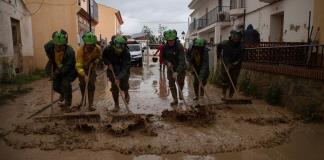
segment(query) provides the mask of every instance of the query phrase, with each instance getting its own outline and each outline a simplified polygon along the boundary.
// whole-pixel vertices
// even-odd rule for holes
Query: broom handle
[[[200,88],[202,88],[207,98],[209,99],[209,97],[205,88],[206,87],[201,84],[200,83],[199,81],[199,97],[200,95]],[[198,80],[199,78],[198,74],[195,68],[193,67],[192,67],[196,77],[197,77]]]
[[[228,70],[222,58],[220,59],[222,64],[223,64],[225,70],[230,80],[232,86],[233,86],[235,93],[234,93],[236,96],[237,90],[230,75]]]
[[[85,83],[86,83],[84,93],[82,105],[82,106],[83,111],[86,105],[86,101],[88,100],[86,100],[88,97],[88,85],[90,76],[92,69],[92,64],[90,64],[88,71],[88,75],[85,75],[86,78]]]
[[[52,82],[51,87],[51,108],[50,117],[52,117],[53,113],[53,103],[54,89],[53,85],[54,81],[54,77],[53,79],[54,75],[54,62],[52,62],[51,73],[51,77],[52,81],[50,82]]]
[[[122,95],[121,92],[123,92],[120,87],[119,85],[116,85],[119,91],[119,95],[120,95],[125,105],[128,112],[130,112],[129,106],[128,105],[125,99]],[[112,72],[115,82],[116,82],[116,77],[114,72],[113,69],[110,69]]]
[[[186,105],[184,106],[188,106],[183,95],[182,89],[181,89],[179,84],[178,81],[177,77],[176,76],[175,82],[178,88],[180,96],[181,95],[182,96],[184,104]],[[172,69],[172,65],[170,68],[173,75],[174,72],[173,67]]]

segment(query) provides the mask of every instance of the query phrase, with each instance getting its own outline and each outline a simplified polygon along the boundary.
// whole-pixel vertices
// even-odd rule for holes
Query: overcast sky
[[[188,6],[191,0],[96,0],[96,2],[115,8],[121,11],[121,14],[125,23],[122,26],[122,32],[125,34],[132,34],[141,32],[144,25],[148,25],[157,35],[158,24],[162,24],[170,28],[178,30],[178,34],[183,31],[187,32],[188,25],[187,21],[190,13]]]

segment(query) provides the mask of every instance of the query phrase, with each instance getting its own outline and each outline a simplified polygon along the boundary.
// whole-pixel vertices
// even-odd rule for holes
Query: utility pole
[[[91,0],[88,0],[88,10],[89,14],[88,12],[89,16],[89,31],[91,32],[92,31],[92,27],[91,20],[92,22],[91,9]]]

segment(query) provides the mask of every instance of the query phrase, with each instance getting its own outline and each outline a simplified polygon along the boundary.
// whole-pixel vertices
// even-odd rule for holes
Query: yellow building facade
[[[98,4],[98,23],[95,28],[98,39],[100,39],[100,38],[104,41],[109,42],[112,36],[117,34],[121,34],[121,25],[123,24],[123,20],[121,14],[119,10],[106,6],[102,4]]]
[[[322,0],[315,0],[314,3],[314,31],[316,35],[317,29],[319,26],[320,30],[318,34],[318,36],[316,40],[318,39],[320,44],[324,44],[324,1]]]
[[[32,29],[34,45],[34,61],[36,68],[40,69],[44,68],[48,60],[45,52],[43,47],[51,38],[53,32],[63,29],[68,32],[68,43],[76,50],[82,42],[81,38],[84,33],[85,32],[89,31],[89,24],[88,22],[90,18],[86,7],[88,1],[80,0],[24,0],[25,4],[32,15]],[[96,7],[92,11],[97,14],[92,16],[92,27],[94,31],[94,26],[98,23],[97,18],[98,14],[97,5],[94,1],[91,5]]]

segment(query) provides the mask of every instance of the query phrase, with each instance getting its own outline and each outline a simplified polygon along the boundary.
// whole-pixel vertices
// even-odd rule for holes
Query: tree
[[[153,44],[157,42],[157,39],[155,35],[154,35],[152,30],[147,26],[143,26],[143,29],[142,30],[145,35],[146,39],[150,42],[148,43],[153,43]]]
[[[165,26],[161,24],[159,24],[158,31],[159,34],[158,38],[158,42],[161,43],[163,42],[163,36],[164,38],[163,34],[165,30],[166,31],[167,30],[167,26]]]

